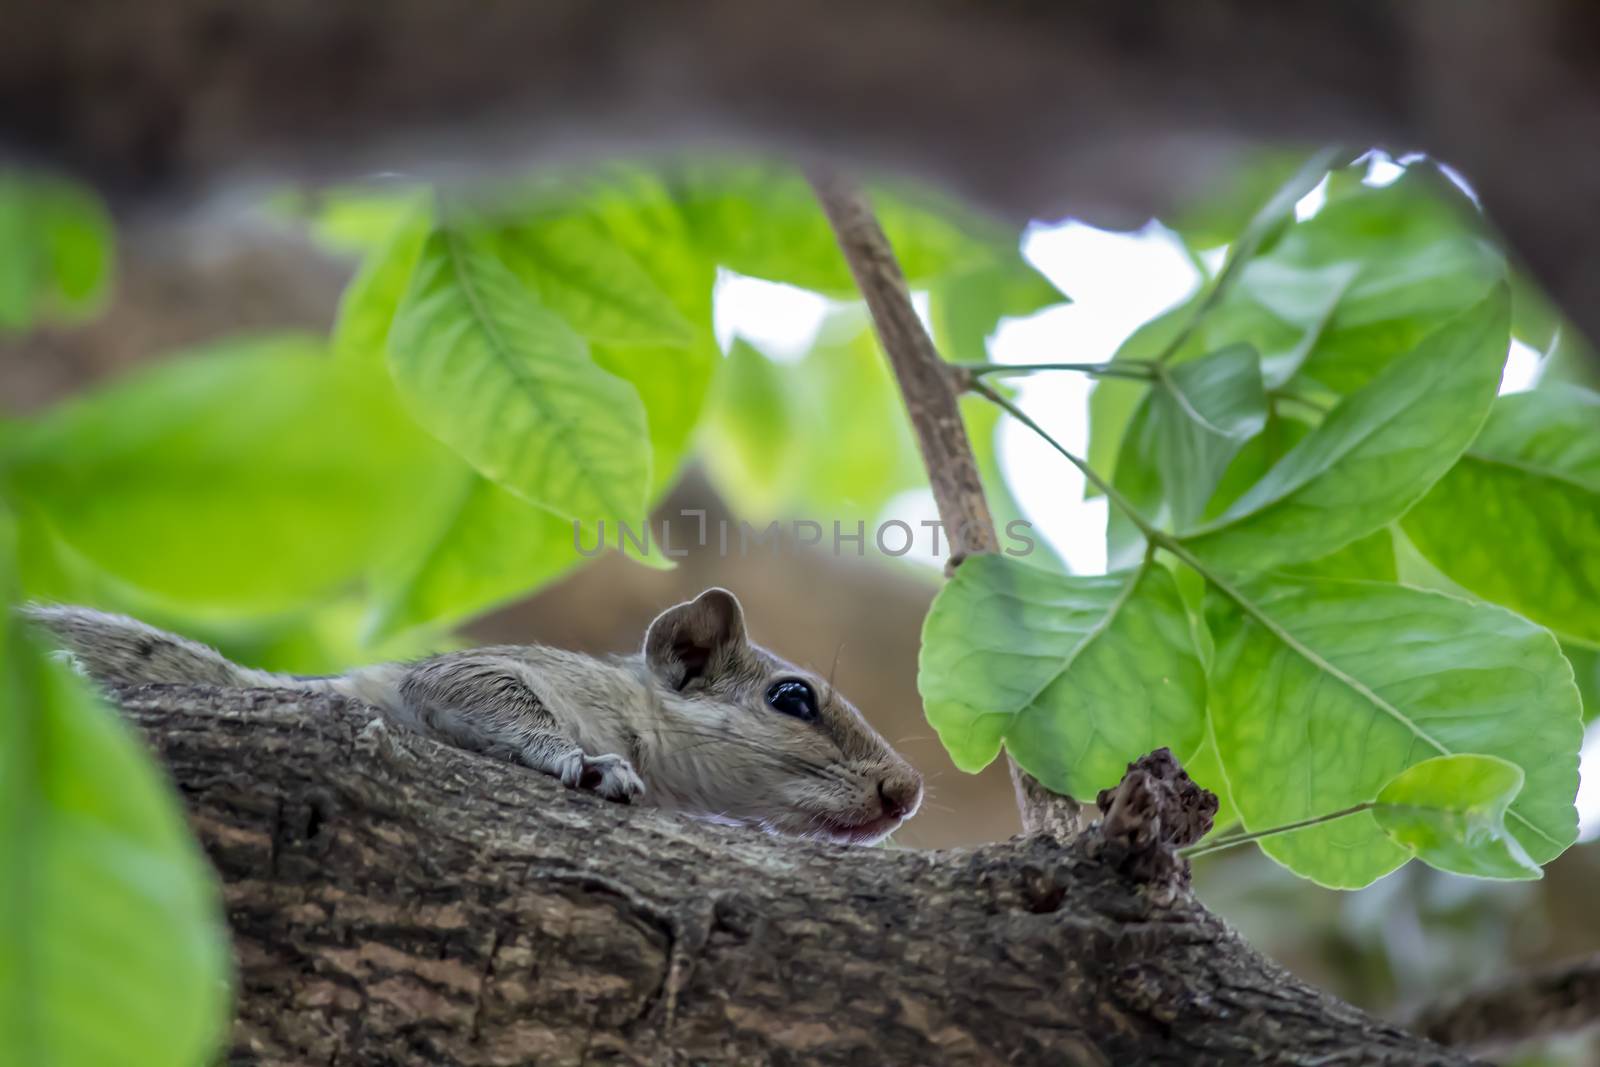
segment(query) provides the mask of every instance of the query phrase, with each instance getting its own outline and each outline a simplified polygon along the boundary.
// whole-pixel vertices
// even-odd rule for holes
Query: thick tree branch
[[[1600,954],[1546,968],[1508,976],[1478,989],[1427,1006],[1414,1014],[1411,1026],[1418,1032],[1441,1043],[1478,1052],[1490,1052],[1544,1037],[1578,1032],[1600,1026]]]
[[[571,1065],[598,1063],[1016,1064],[1465,1063],[1465,1059],[1309,988],[1257,955],[1171,878],[1149,878],[1143,817],[1126,834],[1089,831],[1067,847],[1040,835],[973,850],[923,852],[816,845],[690,822],[657,812],[604,803],[525,770],[374,725],[365,708],[342,700],[283,692],[148,686],[122,693],[121,704],[163,757],[221,878],[240,969],[232,1064]],[[1165,844],[1184,839],[1196,824],[1163,818]],[[1145,784],[1121,798],[1125,806],[1155,795]],[[1164,781],[1159,758],[1143,770]]]
[[[937,508],[951,547],[947,568],[954,569],[965,555],[995,551],[999,544],[976,461],[959,408],[958,370],[942,360],[916,313],[898,260],[861,189],[836,172],[817,170],[812,175],[813,186],[855,280],[869,308],[877,336],[894,373],[925,464]],[[1053,793],[1022,770],[1008,754],[1007,758],[1025,831],[1052,833],[1065,838],[1082,831],[1090,813],[1074,799]]]

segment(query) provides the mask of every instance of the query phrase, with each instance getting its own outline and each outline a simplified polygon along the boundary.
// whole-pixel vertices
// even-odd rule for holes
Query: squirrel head
[[[757,826],[774,833],[854,843],[877,842],[915,813],[922,799],[922,778],[828,681],[749,641],[741,605],[729,590],[714,588],[659,615],[647,630],[642,657],[661,690],[665,719],[662,751],[641,769],[654,798],[725,821]]]

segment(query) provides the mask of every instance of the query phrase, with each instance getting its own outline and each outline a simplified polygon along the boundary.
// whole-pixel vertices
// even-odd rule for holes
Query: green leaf
[[[316,340],[288,336],[229,344],[145,370],[52,410],[23,433],[6,479],[20,506],[94,566],[172,605],[199,612],[261,614],[300,608],[353,581],[407,538],[419,512],[433,505],[443,465],[456,462],[360,376],[326,357]]]
[[[937,281],[931,287],[929,308],[936,346],[945,359],[964,362],[984,362],[988,360],[987,339],[995,333],[1004,318],[1032,315],[1048,306],[1066,302],[1066,297],[1017,254],[1008,262],[1000,262]]]
[[[1387,526],[1357,540],[1326,556],[1285,567],[1279,573],[1301,576],[1389,582],[1399,581],[1393,533]]]
[[[204,1064],[219,1056],[228,1021],[230,954],[219,892],[171,791],[128,729],[63,665],[48,658],[3,610],[0,619],[0,819],[0,1063],[34,1065]]]
[[[1454,188],[1419,171],[1411,172],[1382,188],[1360,187],[1332,200],[1313,218],[1290,227],[1271,250],[1245,267],[1225,302],[1208,318],[1205,337],[1209,346],[1246,340],[1255,345],[1271,368],[1280,358],[1286,368],[1303,360],[1297,377],[1339,393],[1353,392],[1372,380],[1391,361],[1409,352],[1439,325],[1479,303],[1504,277],[1503,259],[1484,235],[1469,203]],[[1328,293],[1340,294],[1329,319]],[[1288,354],[1306,348],[1298,362]]]
[[[582,338],[551,312],[536,303],[506,267],[447,228],[431,235],[423,248],[411,286],[390,332],[389,361],[399,393],[418,421],[485,475],[528,501],[570,518],[635,521],[644,517],[651,461],[645,412],[636,388],[597,366]]]
[[[836,310],[825,320],[813,347],[796,363],[777,366],[750,349],[730,356],[729,374],[739,376],[720,395],[708,439],[713,449],[731,444],[737,452],[707,460],[711,473],[737,513],[756,518],[800,508],[813,514],[833,514],[846,528],[875,519],[895,495],[926,484],[926,477],[894,380],[862,307],[853,305]],[[753,470],[752,461],[771,463],[782,475],[753,485],[744,480]],[[827,433],[802,420],[804,413],[827,412]],[[780,410],[789,414],[764,429],[760,420]],[[729,410],[727,404],[751,401],[749,409]]]
[[[1217,796],[1219,804],[1218,810],[1214,817],[1212,830],[1207,837],[1220,831],[1225,830],[1239,821],[1239,815],[1232,801],[1230,788],[1217,755],[1214,743],[1208,736],[1195,754],[1183,762],[1183,769],[1194,781]]]
[[[1207,595],[1207,618],[1217,648],[1210,678],[1212,732],[1245,827],[1262,830],[1373,801],[1387,782],[1409,766],[1434,756],[1479,753],[1505,758],[1523,769],[1528,782],[1510,808],[1511,832],[1536,863],[1548,862],[1573,842],[1576,832],[1577,757],[1582,737],[1578,697],[1569,668],[1549,632],[1503,609],[1396,585],[1332,580],[1274,578]],[[1369,811],[1266,840],[1262,849],[1292,870],[1327,886],[1362,887],[1403,863],[1408,854],[1387,836]]]
[[[717,377],[705,429],[706,446],[701,453],[711,478],[739,515],[752,516],[772,514],[787,503],[792,487],[792,473],[804,447],[799,406],[793,399],[788,374],[741,338],[735,340]]]
[[[1144,518],[1162,529],[1182,531],[1193,526],[1237,454],[1266,427],[1268,411],[1257,356],[1252,349],[1241,344],[1160,371],[1128,425],[1115,468],[1114,486]],[[1117,508],[1108,517],[1108,562],[1112,570],[1131,565],[1144,548],[1144,537],[1136,525]]]
[[[1504,288],[1474,309],[1428,336],[1411,354],[1394,361],[1372,382],[1337,405],[1318,426],[1220,517],[1182,538],[1195,555],[1224,572],[1248,573],[1325,555],[1398,519],[1456,460],[1477,431],[1495,394],[1508,343],[1508,309]]]
[[[1200,515],[1229,464],[1248,440],[1265,428],[1267,406],[1256,353],[1247,345],[1236,345],[1164,370],[1159,380],[1151,389],[1149,422],[1150,448],[1166,499],[1170,501],[1173,527],[1179,531],[1189,528]]]
[[[332,350],[337,358],[351,363],[381,366],[386,358],[388,337],[397,312],[408,290],[424,243],[431,231],[431,215],[427,210],[418,209],[395,226],[387,241],[373,249],[364,259],[356,274],[342,294],[331,340]]]
[[[0,329],[27,330],[40,321],[79,322],[98,311],[108,287],[114,256],[113,226],[106,208],[90,190],[76,183],[57,178],[0,171],[0,278]]]
[[[305,222],[313,240],[335,252],[370,255],[389,243],[400,227],[426,209],[435,196],[432,186],[422,182],[390,176],[370,181],[308,191],[292,190],[269,198],[268,207],[272,212]]]
[[[1542,878],[1542,873],[1505,825],[1506,811],[1523,786],[1524,774],[1516,764],[1492,756],[1465,754],[1430,758],[1407,768],[1382,788],[1373,811],[1374,818],[1390,837],[1430,866],[1447,872],[1486,878],[1527,880]]]
[[[1404,517],[1403,526],[1414,546],[1447,577],[1475,594],[1510,607],[1564,635],[1592,644],[1600,644],[1600,394],[1570,386],[1499,397],[1476,441],[1443,479]]]
[[[512,600],[574,569],[585,560],[574,547],[573,522],[533,506],[493,482],[463,468],[452,499],[424,516],[426,537],[407,561],[382,571],[375,580],[374,605],[364,629],[368,641],[385,640],[418,627],[440,628],[458,623],[496,605]],[[584,545],[594,545],[592,533]]]
[[[1089,401],[1089,436],[1087,463],[1095,471],[1114,483],[1119,459],[1125,447],[1126,432],[1148,388],[1143,381],[1105,377],[1094,382]],[[1192,297],[1141,325],[1113,354],[1112,361],[1154,359],[1181,330],[1193,314],[1199,297]],[[1085,491],[1086,499],[1100,494],[1090,484]]]
[[[696,340],[693,328],[633,256],[613,240],[599,220],[580,213],[551,212],[532,219],[497,228],[494,241],[504,264],[537,295],[538,302],[558,315],[593,343],[686,345]]]
[[[1165,745],[1184,760],[1200,746],[1205,730],[1205,677],[1191,639],[1188,619],[1173,579],[1164,567],[1148,563],[1128,573],[1096,577],[1066,576],[998,555],[970,556],[940,592],[924,624],[918,681],[929,719],[958,767],[976,772],[994,759],[1003,743],[1018,763],[1050,788],[1083,798],[1119,780],[1129,760]]]
[[[1191,200],[1174,217],[1173,226],[1192,248],[1202,250],[1214,248],[1234,242],[1253,217],[1284,188],[1300,189],[1299,195],[1289,202],[1291,207],[1315,185],[1302,187],[1295,179],[1305,166],[1306,158],[1302,153],[1271,149],[1251,151],[1232,161],[1219,173],[1202,177]]]
[[[856,296],[855,286],[832,231],[810,187],[797,172],[780,166],[723,162],[669,169],[668,182],[701,251],[713,261],[739,273],[841,296]],[[905,189],[876,186],[869,192],[877,215],[893,246],[905,277],[914,285],[984,267],[1015,253],[1019,240],[1017,232],[976,217],[950,203]]]
[[[1572,666],[1584,708],[1584,721],[1588,723],[1600,716],[1600,649],[1563,642],[1562,650]]]
[[[704,411],[719,356],[708,335],[702,342],[686,347],[597,344],[590,349],[593,360],[601,369],[634,386],[644,407],[651,455],[650,499],[652,503],[677,480],[679,469],[687,456]],[[642,520],[642,512],[633,521]]]

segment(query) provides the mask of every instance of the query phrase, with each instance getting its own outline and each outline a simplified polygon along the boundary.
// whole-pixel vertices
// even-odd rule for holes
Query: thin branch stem
[[[1369,810],[1375,806],[1373,802],[1365,802],[1337,811],[1258,831],[1233,835],[1211,842],[1202,842],[1180,850],[1180,855],[1191,859],[1246,843],[1333,821]]]
[[[939,355],[915,311],[897,258],[862,191],[838,174],[815,170],[809,178],[859,290],[868,305],[876,332],[895,377],[919,446],[940,517],[952,544],[948,568],[954,568],[966,554],[997,551],[999,542],[959,406],[960,388],[975,381],[972,375],[948,364]],[[1084,808],[1072,798],[1053,793],[1021,769],[1008,754],[1007,758],[1024,830],[1046,832],[1064,840],[1077,835],[1088,822]]]
[[[1325,174],[1337,162],[1341,149],[1330,146],[1320,150],[1312,156],[1262,205],[1228,253],[1223,265],[1199,303],[1176,335],[1163,348],[1154,362],[1167,363],[1189,339],[1209,312],[1215,308],[1237,277],[1245,263],[1254,257],[1282,211],[1292,211],[1298,196],[1286,204],[1280,203],[1289,193],[1299,191],[1309,176]]]
[[[1041,371],[1065,371],[1085,373],[1097,377],[1111,377],[1150,380],[1156,376],[1155,364],[1140,360],[1127,360],[1115,362],[1095,363],[1056,362],[1029,364],[985,363],[958,363],[953,365],[969,375],[974,379],[994,375],[1026,374]]]
[[[1037,434],[1076,467],[1090,483],[1121,509],[1152,544],[1161,544],[1165,535],[1157,529],[1115,488],[1084,461],[1067,449],[1010,400],[980,381],[974,381],[971,386],[972,391],[988,399]]]

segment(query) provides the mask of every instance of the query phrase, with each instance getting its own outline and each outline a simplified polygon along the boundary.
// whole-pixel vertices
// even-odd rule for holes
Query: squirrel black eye
[[[816,695],[811,686],[803,681],[790,679],[774,683],[766,693],[767,702],[775,711],[806,721],[810,721],[819,717]]]

